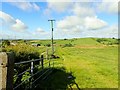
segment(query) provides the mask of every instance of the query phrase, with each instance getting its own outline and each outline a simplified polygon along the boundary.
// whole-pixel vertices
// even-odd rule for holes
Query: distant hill
[[[54,40],[54,44],[59,45],[69,44],[76,45],[101,45],[101,44],[105,45],[109,45],[118,44],[118,39],[112,38],[76,38],[72,39],[60,39]],[[42,45],[51,44],[51,40],[32,40],[29,42],[34,43],[38,43]]]

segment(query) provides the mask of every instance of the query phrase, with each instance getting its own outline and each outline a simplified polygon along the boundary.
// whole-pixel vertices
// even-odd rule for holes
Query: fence
[[[41,57],[38,59],[26,61],[18,62],[19,63],[14,63],[14,55],[13,53],[9,53],[1,52],[0,55],[0,90],[17,90],[17,89],[22,87],[23,89],[23,87],[27,89],[27,88],[29,89],[35,87],[36,82],[42,77],[44,80],[52,71],[51,67],[51,62],[50,62],[51,60],[47,58],[44,58],[42,54]],[[25,68],[27,69],[23,71],[18,74],[13,74],[18,70],[15,68],[16,66],[19,67],[19,65],[27,65],[28,67],[29,68]],[[22,77],[22,75],[23,75],[27,72],[29,72],[29,75],[27,75],[27,78],[23,79],[25,80],[20,81]],[[15,79],[16,77],[16,80],[19,79],[16,85],[15,83],[13,86],[13,79]],[[37,71],[36,72],[34,71],[37,67]],[[44,67],[45,65],[47,68],[46,70]],[[24,87],[24,85],[27,81],[28,85],[27,83]],[[21,69],[19,68],[18,68],[19,70]],[[46,65],[47,64],[49,65]]]

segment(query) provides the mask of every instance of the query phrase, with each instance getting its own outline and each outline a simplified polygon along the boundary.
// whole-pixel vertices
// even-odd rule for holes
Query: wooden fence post
[[[44,57],[43,59],[43,55],[41,55],[41,60],[42,70],[44,68],[43,61]]]
[[[50,61],[48,53],[48,49],[47,47],[46,54],[46,59],[49,60],[49,68],[50,66]]]
[[[13,90],[13,81],[14,67],[14,57],[13,53],[9,53],[1,52],[0,55],[0,90]]]
[[[46,50],[46,58],[48,61],[48,47]]]
[[[50,66],[50,58],[49,60],[49,68]]]

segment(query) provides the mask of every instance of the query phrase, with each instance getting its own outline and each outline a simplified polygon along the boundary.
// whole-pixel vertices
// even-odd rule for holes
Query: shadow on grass
[[[39,88],[39,90],[57,90],[55,89],[60,90],[62,89],[63,90],[69,89],[67,90],[73,90],[72,85],[76,85],[76,89],[79,90],[80,90],[80,89],[76,82],[75,83],[75,78],[72,74],[72,72],[68,73],[69,72],[66,72],[64,67],[60,68],[53,68],[53,70],[51,74],[49,75],[48,79],[44,80],[39,80],[39,85],[38,83],[37,88]]]

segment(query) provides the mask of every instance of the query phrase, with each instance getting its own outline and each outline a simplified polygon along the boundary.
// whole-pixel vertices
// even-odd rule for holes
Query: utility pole
[[[54,50],[53,43],[53,21],[56,21],[52,19],[47,21],[50,21],[52,30],[52,39],[51,37],[52,45],[52,56],[54,54]]]

